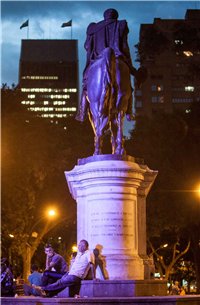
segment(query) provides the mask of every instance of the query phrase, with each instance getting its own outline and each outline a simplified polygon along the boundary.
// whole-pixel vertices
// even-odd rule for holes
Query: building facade
[[[77,111],[79,91],[78,58],[78,40],[22,40],[19,68],[19,83],[23,95],[23,99],[21,102],[27,109],[29,111],[42,118],[49,118],[53,122],[58,122],[60,119],[75,115]]]
[[[184,20],[163,20],[159,18],[155,18],[153,24],[141,24],[140,33],[140,40],[138,45],[138,59],[141,65],[148,67],[149,75],[147,79],[144,83],[141,90],[138,90],[136,80],[135,83],[135,107],[136,115],[142,114],[151,117],[154,113],[161,112],[165,112],[172,113],[176,108],[181,109],[187,112],[190,111],[191,102],[200,102],[200,14],[200,10],[187,10]]]

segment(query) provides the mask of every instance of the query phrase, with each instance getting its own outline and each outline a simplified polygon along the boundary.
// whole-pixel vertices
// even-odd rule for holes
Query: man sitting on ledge
[[[35,290],[39,289],[41,293],[43,290],[46,294],[46,296],[50,297],[55,295],[59,292],[72,285],[79,284],[80,284],[81,280],[85,278],[90,268],[91,268],[93,280],[94,278],[94,270],[93,266],[94,262],[94,254],[90,252],[88,248],[89,246],[88,242],[85,240],[81,240],[79,243],[78,247],[78,251],[79,251],[77,255],[70,271],[70,272],[62,276],[62,278],[58,280],[54,283],[46,286],[34,286]]]

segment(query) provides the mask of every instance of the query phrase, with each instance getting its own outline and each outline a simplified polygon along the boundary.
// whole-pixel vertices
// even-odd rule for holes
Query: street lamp
[[[165,248],[169,245],[167,244],[163,244],[165,245],[162,245],[155,250],[151,252],[152,253],[148,256],[151,257],[153,253],[157,252],[159,249]]]
[[[48,214],[50,215],[48,216],[54,216],[55,215],[55,211],[54,210],[50,210]]]
[[[56,214],[54,210],[49,210],[48,215],[46,215],[37,221],[33,226],[30,231],[28,235],[29,238],[33,230],[38,223],[44,219],[49,216],[51,217],[55,215]]]

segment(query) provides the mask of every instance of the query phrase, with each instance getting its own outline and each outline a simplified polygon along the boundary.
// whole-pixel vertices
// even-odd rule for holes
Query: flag
[[[29,24],[29,20],[26,21],[26,22],[21,25],[20,29],[24,28],[22,27],[27,27]]]
[[[72,20],[68,21],[70,22],[64,23],[63,23],[61,27],[73,26],[72,25]]]

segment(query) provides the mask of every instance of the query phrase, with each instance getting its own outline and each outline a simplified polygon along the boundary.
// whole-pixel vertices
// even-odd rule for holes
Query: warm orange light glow
[[[55,211],[54,210],[50,210],[49,212],[49,216],[54,216],[55,215]]]
[[[184,51],[184,53],[183,51],[184,55],[189,56],[187,57],[192,56],[193,56],[193,53],[189,51]]]
[[[8,235],[12,238],[14,238],[14,235],[10,234]]]
[[[164,248],[168,246],[168,244],[164,244],[163,246]]]
[[[77,246],[75,245],[73,246],[72,247],[73,252],[77,252]]]

